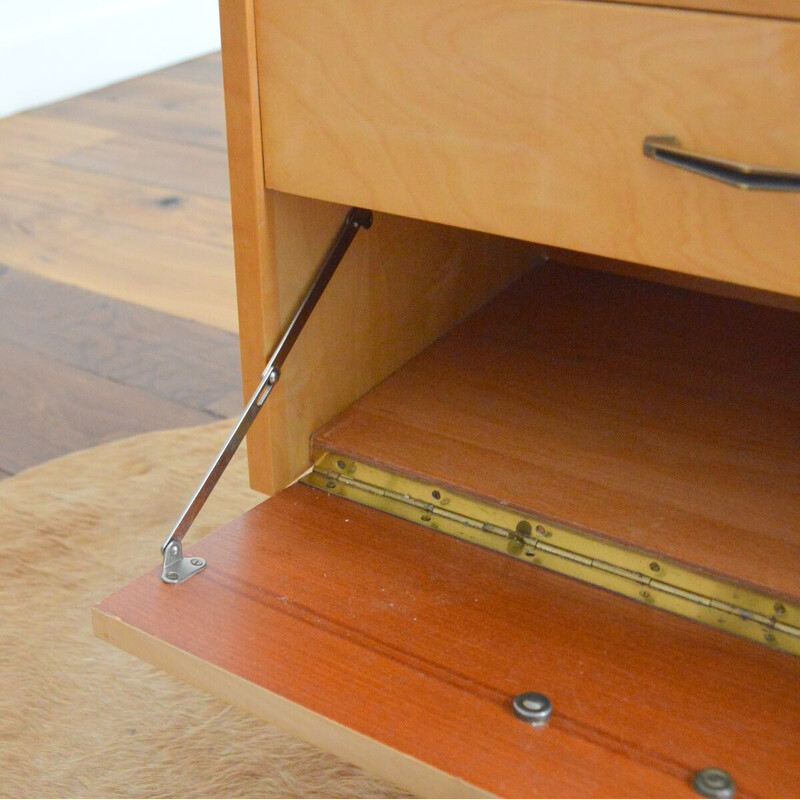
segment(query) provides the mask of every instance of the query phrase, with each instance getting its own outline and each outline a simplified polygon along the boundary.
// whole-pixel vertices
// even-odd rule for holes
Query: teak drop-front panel
[[[189,548],[189,553],[207,558],[207,568],[181,586],[164,585],[156,568],[102,602],[94,612],[95,631],[103,638],[176,675],[424,796],[695,796],[690,783],[695,771],[715,765],[730,771],[742,796],[795,796],[800,788],[796,742],[800,721],[800,660],[429,530],[302,485],[294,485]],[[549,724],[537,730],[513,717],[511,699],[524,690],[548,694],[555,708]]]

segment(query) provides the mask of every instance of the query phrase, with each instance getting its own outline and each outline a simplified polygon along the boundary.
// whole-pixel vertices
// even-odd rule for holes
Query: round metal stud
[[[534,726],[541,726],[547,724],[552,712],[552,704],[550,700],[546,695],[535,692],[526,692],[516,696],[513,701],[513,711],[516,717]]]
[[[731,776],[725,771],[719,768],[711,768],[704,769],[696,773],[693,780],[693,787],[701,796],[712,798],[733,798],[736,790],[735,784]]]

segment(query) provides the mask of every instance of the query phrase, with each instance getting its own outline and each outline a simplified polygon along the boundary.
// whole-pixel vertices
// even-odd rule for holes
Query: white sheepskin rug
[[[90,606],[158,562],[161,542],[225,436],[229,422],[192,429],[148,434],[69,455],[0,482],[0,795],[23,797],[401,797],[399,790],[239,710],[225,705],[93,637],[90,624]],[[196,540],[264,498],[247,487],[245,457],[236,457],[189,536]]]

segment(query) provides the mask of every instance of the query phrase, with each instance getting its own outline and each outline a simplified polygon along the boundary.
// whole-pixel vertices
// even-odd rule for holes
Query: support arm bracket
[[[178,584],[198,573],[206,566],[205,560],[197,557],[184,557],[181,542],[219,480],[278,380],[281,368],[285,360],[359,229],[368,229],[372,223],[372,211],[352,207],[339,229],[309,289],[268,360],[257,386],[237,422],[162,546],[163,564],[162,579],[165,583]]]

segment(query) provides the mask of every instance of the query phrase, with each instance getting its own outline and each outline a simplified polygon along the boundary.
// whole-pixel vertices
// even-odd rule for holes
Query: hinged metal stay
[[[372,211],[353,207],[348,213],[333,242],[312,284],[264,368],[258,385],[228,437],[162,546],[163,562],[162,581],[178,585],[206,567],[205,560],[198,557],[184,558],[181,542],[219,480],[278,380],[283,363],[359,229],[368,229],[372,223]]]

